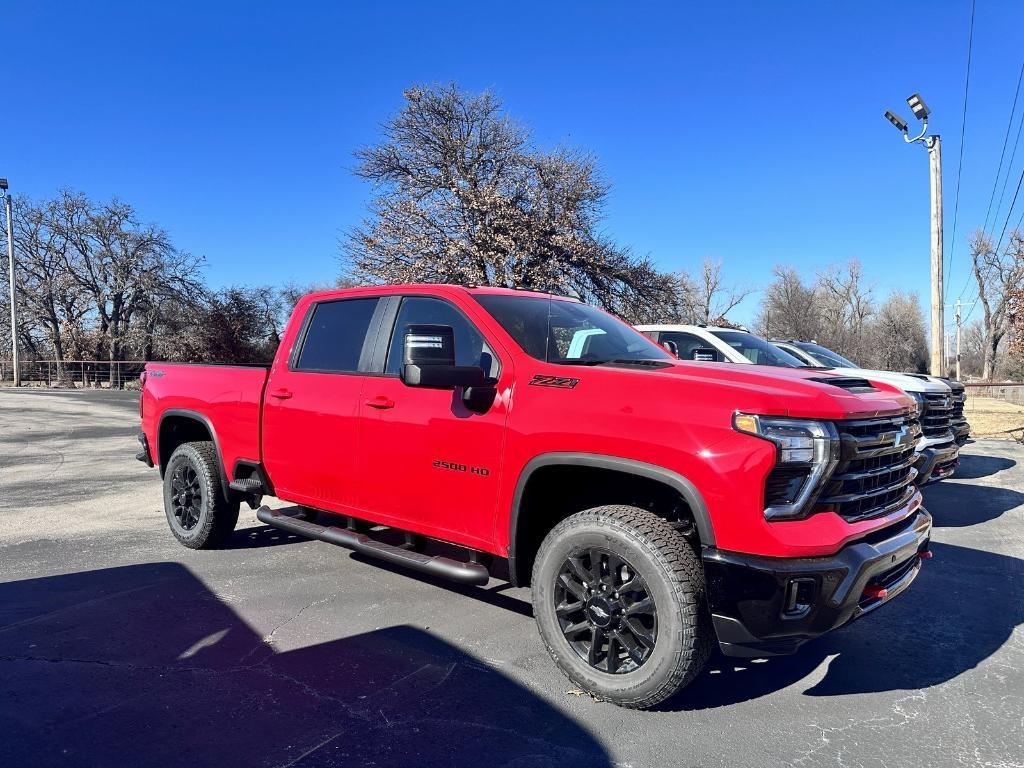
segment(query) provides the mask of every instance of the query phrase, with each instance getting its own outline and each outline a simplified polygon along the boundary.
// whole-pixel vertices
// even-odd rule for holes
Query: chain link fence
[[[31,361],[19,361],[19,369],[22,386],[77,388],[137,389],[139,385],[139,376],[144,369],[147,361],[107,361],[73,360],[65,361],[61,364],[51,360]],[[0,360],[0,383],[12,384],[14,376],[14,366],[10,360]]]

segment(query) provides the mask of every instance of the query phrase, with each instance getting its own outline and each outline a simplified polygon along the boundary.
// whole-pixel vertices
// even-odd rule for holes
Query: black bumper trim
[[[915,482],[920,487],[936,482],[951,475],[957,466],[960,446],[952,440],[949,444],[938,447],[927,447],[920,451],[919,458],[916,467],[918,471],[918,476]]]
[[[833,556],[808,558],[769,558],[706,548],[702,552],[713,622],[723,654],[734,656],[759,656],[792,653],[804,642],[850,622],[876,609],[908,588],[920,569],[920,553],[928,549],[932,518],[922,507],[907,519],[848,545]],[[814,584],[808,604],[801,610],[786,610],[788,592],[794,579]],[[882,598],[864,594],[869,585],[884,588],[887,592]]]
[[[136,454],[136,459],[145,463],[148,467],[152,468],[154,465],[151,456],[147,436],[141,432],[136,436],[142,446],[142,450]]]

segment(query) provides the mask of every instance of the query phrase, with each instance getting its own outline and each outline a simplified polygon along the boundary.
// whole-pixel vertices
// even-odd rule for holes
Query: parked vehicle
[[[951,431],[958,446],[965,444],[970,436],[970,426],[964,415],[964,408],[966,400],[966,388],[961,382],[945,377],[937,377],[914,373],[898,373],[864,369],[835,352],[814,342],[800,341],[771,340],[775,346],[789,353],[808,365],[827,368],[841,374],[863,375],[867,377],[884,380],[909,392],[919,399],[925,397],[929,399],[925,409],[933,410],[931,402],[940,400],[937,396],[926,392],[916,393],[903,377],[911,377],[922,381],[950,388],[951,407],[949,413]],[[926,434],[928,432],[926,419]]]
[[[324,291],[299,300],[270,368],[150,363],[143,378],[140,459],[161,469],[166,516],[173,535],[188,548],[215,548],[231,534],[242,500],[255,508],[270,494],[295,505],[284,509],[258,508],[259,521],[468,585],[485,584],[493,573],[530,586],[539,632],[554,661],[578,686],[623,706],[652,707],[691,681],[701,671],[714,642],[729,656],[760,656],[793,652],[805,641],[871,612],[907,588],[928,556],[931,524],[911,469],[920,428],[915,401],[892,386],[810,370],[715,366],[681,362],[622,321],[572,299],[511,290],[415,285]]]
[[[840,375],[857,377],[894,386],[915,398],[921,412],[922,433],[917,445],[919,455],[915,467],[917,474],[915,482],[920,486],[946,478],[954,472],[959,460],[959,449],[951,429],[951,417],[954,407],[950,388],[945,383],[895,373],[860,369],[836,355],[833,362],[849,365],[823,368],[821,364],[796,354],[782,344],[776,344],[743,330],[732,328],[666,324],[636,326],[649,338],[667,346],[683,359],[794,368],[818,368]]]

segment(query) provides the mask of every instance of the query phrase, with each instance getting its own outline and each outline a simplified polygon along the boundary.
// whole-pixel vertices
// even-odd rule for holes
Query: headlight
[[[913,397],[915,401],[915,410],[912,416],[919,418],[923,414],[925,401],[923,393],[914,391],[906,392]]]
[[[823,484],[833,470],[838,460],[839,450],[838,434],[833,425],[827,422],[736,413],[733,418],[733,427],[739,431],[770,441],[776,445],[776,470],[769,476],[766,487],[764,516],[769,520],[787,520],[802,519],[808,515]]]

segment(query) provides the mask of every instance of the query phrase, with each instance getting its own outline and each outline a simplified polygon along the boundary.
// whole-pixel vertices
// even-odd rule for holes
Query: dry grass
[[[964,414],[971,426],[971,436],[975,438],[985,438],[1020,439],[1022,430],[1024,430],[1024,406],[988,397],[974,396],[969,393],[965,406]],[[1011,434],[1010,430],[1017,430]]]

